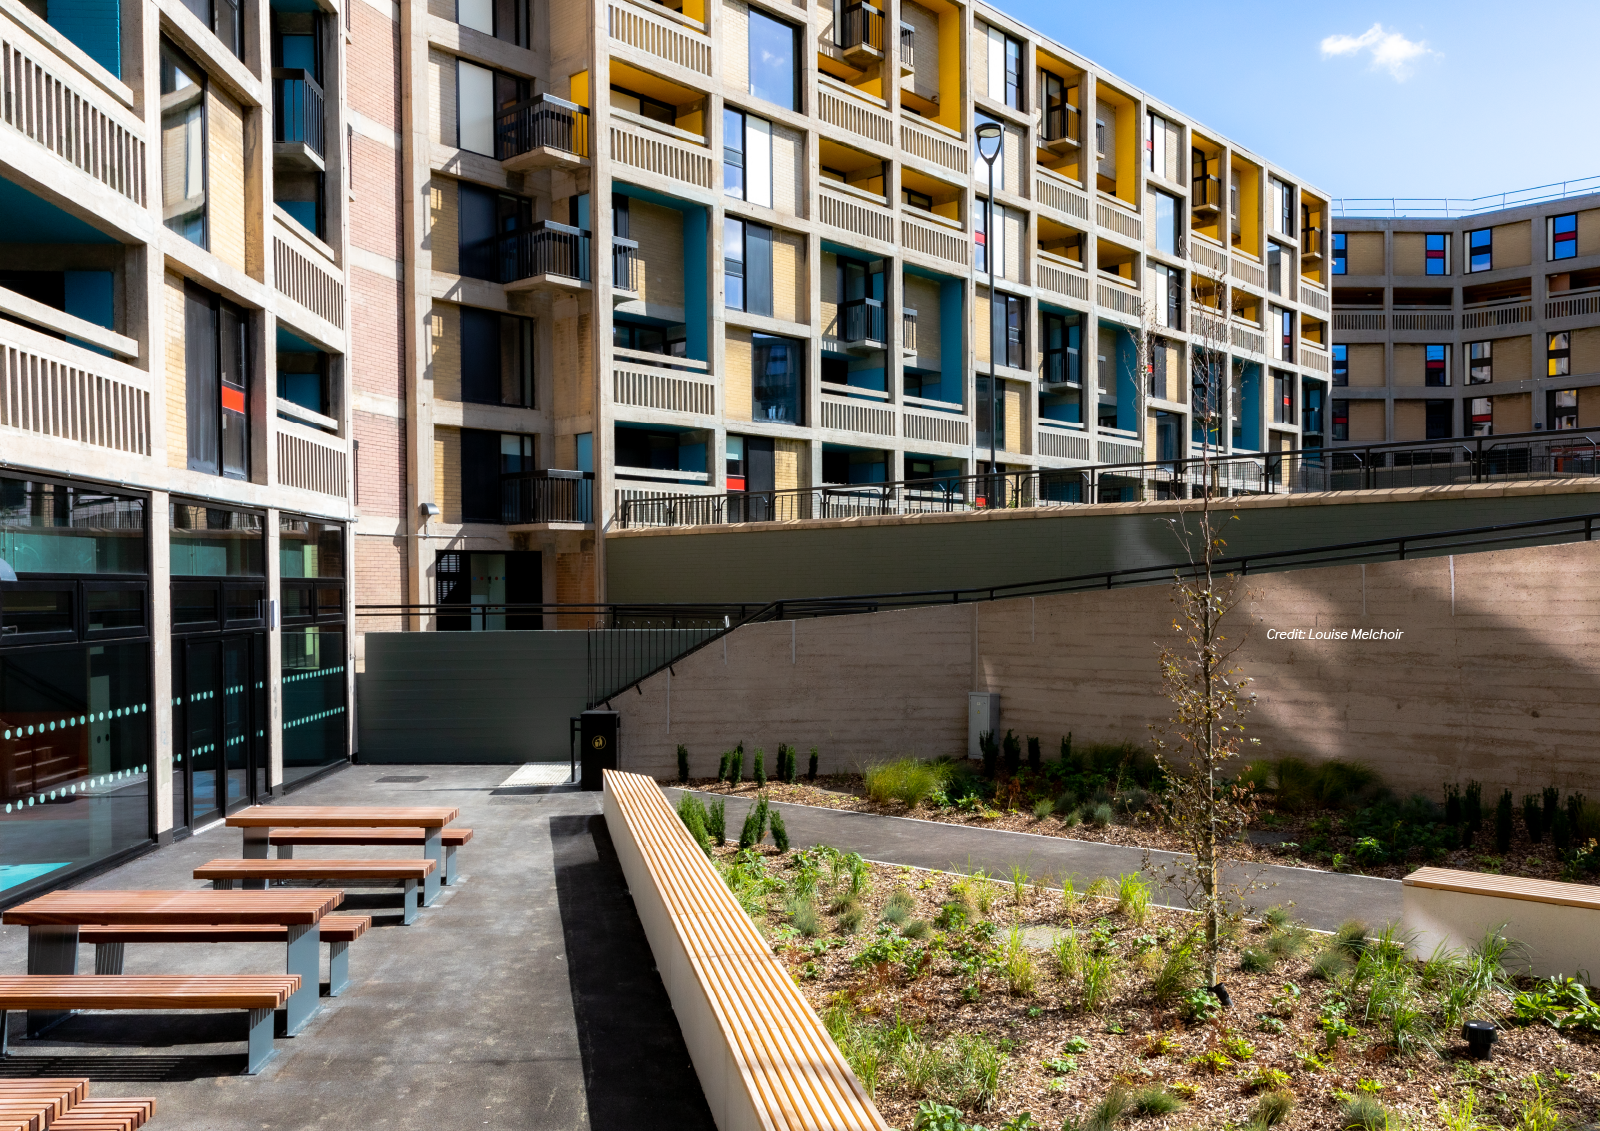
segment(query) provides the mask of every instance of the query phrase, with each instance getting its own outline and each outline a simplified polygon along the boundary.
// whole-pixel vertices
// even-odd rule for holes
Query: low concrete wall
[[[1600,906],[1593,905],[1600,890],[1586,885],[1548,884],[1552,888],[1571,889],[1564,894],[1567,900],[1580,896],[1592,905],[1580,906],[1548,899],[1471,893],[1413,884],[1409,879],[1403,887],[1402,927],[1413,936],[1411,953],[1425,959],[1440,946],[1467,951],[1493,930],[1522,945],[1526,962],[1507,960],[1507,967],[1539,977],[1593,975],[1600,970]]]
[[[1600,657],[1593,645],[1600,622],[1600,543],[1573,544],[1252,576],[1234,624],[1245,636],[1237,657],[1259,700],[1246,725],[1263,755],[1356,759],[1374,766],[1394,788],[1439,796],[1441,783],[1478,778],[1490,797],[1508,785],[1520,795],[1553,783],[1565,789],[1600,791],[1600,763],[1593,740],[1600,720]],[[689,746],[693,773],[710,775],[719,753],[740,741],[773,754],[779,742],[820,749],[822,767],[841,770],[890,755],[964,755],[968,691],[1000,692],[1003,727],[1041,737],[1050,753],[1069,730],[1079,742],[1143,740],[1172,714],[1156,669],[1157,644],[1178,643],[1169,591],[1160,586],[756,625],[740,629],[612,700],[621,714],[623,767],[657,775],[674,774],[676,744]],[[1389,640],[1317,640],[1312,633],[1365,629],[1402,633]],[[1303,631],[1307,639],[1277,639],[1278,631]]]

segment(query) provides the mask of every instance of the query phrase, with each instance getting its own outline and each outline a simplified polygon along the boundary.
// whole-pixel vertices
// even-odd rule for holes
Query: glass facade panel
[[[145,576],[146,572],[145,502],[141,499],[121,497],[86,488],[0,477],[0,557],[19,574],[113,574]]]
[[[279,527],[280,553],[280,576],[284,578],[344,578],[343,526],[280,514]]]
[[[252,513],[174,502],[169,505],[170,531],[170,565],[172,576],[261,576],[265,574],[265,546],[262,516]]]
[[[343,628],[311,627],[284,630],[282,645],[283,749],[283,781],[288,785],[346,757],[346,695],[345,632]]]

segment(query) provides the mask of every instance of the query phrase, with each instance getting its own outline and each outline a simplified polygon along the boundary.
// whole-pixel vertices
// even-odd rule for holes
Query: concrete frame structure
[[[1004,468],[1062,467],[1190,454],[1193,431],[1187,375],[1194,349],[1209,343],[1245,367],[1222,446],[1282,451],[1301,447],[1305,395],[1324,398],[1328,378],[1327,195],[1107,73],[1087,59],[985,5],[948,0],[840,7],[767,0],[687,0],[681,11],[641,0],[534,6],[527,35],[504,3],[493,18],[450,0],[396,7],[369,0],[353,5],[356,45],[351,90],[358,184],[393,176],[355,223],[355,430],[362,442],[364,507],[356,541],[357,603],[433,605],[438,553],[539,551],[543,601],[604,601],[604,534],[626,500],[721,493],[740,484],[729,441],[764,451],[771,488],[812,487],[832,478],[971,474],[988,458],[978,374],[987,371],[989,335],[969,329],[985,315],[987,287],[974,284],[975,219],[982,211],[971,142],[977,113],[1006,128],[998,290],[1020,301],[1020,356],[998,370],[1004,385]],[[482,521],[495,501],[472,500],[470,481],[491,482],[494,469],[465,470],[464,431],[532,438],[536,468],[592,471],[595,502],[525,523]],[[463,310],[533,319],[533,403],[474,403],[463,391]],[[465,269],[461,256],[482,189],[545,234],[568,222],[583,232],[579,267]],[[729,309],[730,220],[770,232],[771,312]],[[796,98],[791,110],[752,90],[750,17],[793,31]],[[803,361],[789,419],[765,419],[752,375],[759,334],[788,339]],[[524,150],[501,107],[530,94],[564,101],[577,141]],[[1047,381],[1042,314],[1078,319],[1078,385]],[[858,336],[837,290],[853,256],[882,322]],[[1148,381],[1135,379],[1141,333],[1166,340]],[[1174,202],[1173,241],[1157,240],[1157,190]],[[432,627],[431,617],[363,618],[362,628]],[[655,334],[646,350],[616,344],[628,324]],[[1176,270],[1173,328],[1155,291]],[[1271,370],[1285,374],[1291,404],[1273,411]],[[740,162],[751,189],[729,192],[729,169]],[[616,444],[650,435],[648,460]],[[1281,247],[1280,275],[1269,277],[1268,241]],[[1048,100],[1045,71],[1058,78],[1062,110]],[[398,333],[386,304],[398,293],[403,311]],[[1158,450],[1157,412],[1171,446]]]
[[[287,514],[346,529],[354,514],[354,456],[344,362],[350,351],[346,229],[351,209],[344,89],[349,35],[337,0],[317,3],[316,44],[325,89],[320,124],[308,113],[290,122],[286,144],[273,118],[285,81],[274,67],[273,11],[266,2],[243,4],[235,13],[219,2],[209,23],[195,14],[209,5],[140,0],[55,8],[42,0],[0,0],[0,48],[6,85],[0,100],[0,178],[12,216],[0,239],[0,442],[0,475],[142,496],[147,507],[151,836],[170,837],[175,824],[172,779],[177,734],[171,666],[174,626],[167,517],[169,500],[253,511],[262,521],[266,585],[260,619],[267,631],[270,787],[285,780],[278,521]],[[186,283],[239,308],[246,392],[239,404],[248,428],[248,467],[239,478],[191,468],[185,343]],[[80,316],[10,289],[29,272],[94,272],[111,280],[97,315]],[[319,359],[321,412],[278,396],[279,344],[290,340]],[[201,90],[189,133],[162,118],[182,96],[162,92],[164,44],[185,55]],[[311,231],[284,207],[287,183],[320,173],[325,190]],[[199,193],[205,205],[204,235],[198,244],[165,223]],[[347,704],[354,698],[347,632],[344,657],[335,657]],[[190,198],[167,207],[175,181]],[[345,746],[349,750],[350,713],[341,707]],[[351,590],[348,547],[341,584]],[[227,417],[212,403],[208,420]]]
[[[1347,351],[1348,384],[1331,394],[1348,429],[1333,444],[1413,440],[1600,426],[1600,194],[1590,194],[1461,215],[1384,218],[1341,216],[1331,224],[1335,237],[1344,237],[1346,273],[1333,276],[1333,343]],[[1469,233],[1491,231],[1490,266],[1473,271]],[[1429,385],[1425,350],[1430,346],[1445,346],[1445,385]],[[1570,254],[1558,259],[1553,223],[1557,217],[1574,217]],[[1553,335],[1568,335],[1565,359],[1549,352]],[[1560,391],[1575,391],[1571,406],[1558,406],[1552,397]],[[1489,343],[1487,359],[1473,360],[1473,343]],[[1434,274],[1429,274],[1428,237],[1444,245],[1433,250]]]

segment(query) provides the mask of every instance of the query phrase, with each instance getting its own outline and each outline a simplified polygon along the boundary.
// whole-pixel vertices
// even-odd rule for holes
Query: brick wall
[[[458,428],[435,425],[433,432],[435,499],[441,510],[438,521],[444,525],[461,524],[461,432]]]
[[[428,374],[433,383],[433,395],[438,400],[461,401],[461,313],[458,305],[440,302],[433,305],[429,318],[430,336],[430,358]]]
[[[752,339],[749,331],[728,328],[725,345],[724,405],[725,416],[729,421],[744,422],[752,419]]]
[[[432,178],[428,195],[429,207],[429,230],[424,242],[425,247],[431,252],[433,271],[452,275],[458,272],[459,253],[458,214],[458,186],[452,178],[436,176]]]
[[[405,538],[401,536],[363,536],[354,539],[354,604],[404,604],[406,591]],[[396,617],[359,617],[355,622],[357,633],[403,631],[404,618]]]
[[[637,276],[642,301],[681,308],[684,303],[683,215],[676,210],[637,200],[629,201],[629,237],[639,244]]]
[[[452,148],[457,145],[457,120],[456,113],[457,91],[456,57],[439,50],[430,48],[428,60],[428,79],[430,90],[430,115],[428,135],[431,140]]]
[[[164,304],[162,313],[166,346],[165,390],[167,463],[170,468],[187,468],[187,456],[185,314],[184,278],[171,271],[164,274],[164,285],[160,300]]]
[[[807,322],[807,311],[809,287],[806,265],[806,241],[804,235],[775,230],[772,248],[773,258],[773,315],[777,318],[800,323]]]
[[[207,190],[207,210],[210,250],[224,262],[241,271],[246,271],[243,118],[239,105],[213,86],[207,88],[207,131],[208,135]]]
[[[353,414],[353,434],[359,446],[357,453],[358,506],[364,516],[400,517],[403,513],[404,485],[406,481],[405,424],[399,417],[372,413],[357,409]]]

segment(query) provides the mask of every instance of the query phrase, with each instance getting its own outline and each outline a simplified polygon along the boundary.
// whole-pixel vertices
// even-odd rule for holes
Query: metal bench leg
[[[8,1058],[10,1054],[9,1047],[9,1011],[0,1009],[0,1059]]]
[[[418,915],[418,890],[417,881],[413,879],[407,879],[403,881],[404,886],[403,899],[403,923],[408,925],[414,923]]]
[[[278,846],[277,858],[281,860],[292,859],[294,854],[294,845],[283,844]]]
[[[125,943],[95,943],[95,974],[100,975],[120,975],[124,974]]]
[[[74,925],[35,924],[28,927],[28,974],[75,975],[78,971],[78,927]],[[29,1010],[27,1014],[26,1033],[29,1038],[36,1037],[48,1028],[70,1016],[71,1011],[49,1010]]]
[[[424,882],[423,904],[430,907],[439,895],[441,877],[445,867],[441,828],[426,828],[425,835],[424,857],[435,862],[436,868],[429,873]]]
[[[458,846],[445,846],[445,871],[443,883],[448,886],[454,886],[458,881],[457,864],[457,858]]]
[[[213,889],[218,890],[232,890],[235,882],[231,879],[222,878],[212,880]]]
[[[329,943],[329,997],[338,997],[349,984],[349,942],[338,941]]]
[[[269,838],[271,830],[267,827],[247,827],[242,830],[243,834],[243,858],[248,859],[268,859],[270,852]],[[265,879],[247,879],[242,882],[242,887],[246,889],[264,889],[269,885]]]
[[[261,1008],[248,1010],[248,1060],[245,1074],[258,1074],[275,1053],[273,1041],[274,1033],[274,1010],[269,1008]]]
[[[300,987],[289,997],[286,1008],[286,1034],[293,1037],[305,1027],[320,1005],[320,970],[319,961],[320,929],[317,924],[305,925],[288,925],[286,973],[300,975]]]

